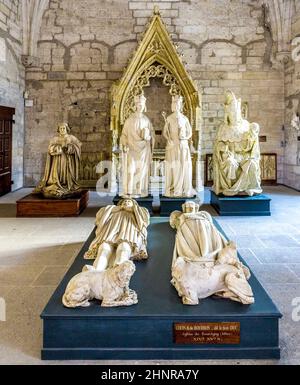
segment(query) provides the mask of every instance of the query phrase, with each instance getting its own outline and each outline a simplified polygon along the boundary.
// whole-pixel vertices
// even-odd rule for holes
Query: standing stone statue
[[[78,182],[79,174],[81,151],[81,142],[74,136],[70,134],[70,126],[66,123],[62,123],[57,128],[58,135],[51,139],[48,150],[45,169],[43,178],[37,187],[34,191],[35,194],[43,194],[45,198],[50,198],[63,199],[79,193],[81,188]]]
[[[226,94],[225,111],[225,119],[218,131],[214,148],[213,164],[214,166],[214,183],[213,190],[218,195],[222,194],[226,196],[245,195],[251,196],[262,193],[261,182],[260,159],[259,132],[260,129],[258,123],[250,123],[242,117],[241,100],[236,98],[233,92],[227,90]]]
[[[191,154],[189,145],[189,141],[192,137],[192,128],[188,119],[182,112],[183,104],[183,98],[180,96],[174,96],[172,100],[172,114],[166,119],[166,123],[164,129],[163,134],[167,141],[166,151],[165,192],[164,196],[177,198],[184,197],[193,197],[194,193],[192,183],[192,165]]]
[[[136,112],[132,113],[126,121],[124,125],[120,141],[120,145],[122,153],[122,179],[123,189],[122,196],[134,198],[149,197],[149,181],[152,156],[152,151],[154,147],[154,135],[151,123],[147,116],[144,113],[146,106],[146,99],[143,94],[135,97]]]
[[[114,266],[119,265],[131,259],[136,260],[148,259],[147,250],[147,228],[150,222],[150,217],[147,209],[139,206],[137,202],[132,199],[126,198],[119,201],[118,206],[110,205],[99,210],[96,217],[96,236],[85,255],[85,259],[96,259],[93,267],[86,266],[87,269],[101,271]]]
[[[250,270],[240,262],[237,253],[236,245],[232,242],[228,242],[218,230],[213,223],[211,215],[204,211],[199,211],[199,206],[195,202],[189,201],[183,205],[183,212],[176,211],[171,214],[170,221],[171,227],[177,230],[174,252],[172,267],[172,283],[176,289],[184,304],[189,305],[197,305],[200,299],[215,295],[245,304],[252,304],[254,301],[253,293],[248,281],[250,277]]]

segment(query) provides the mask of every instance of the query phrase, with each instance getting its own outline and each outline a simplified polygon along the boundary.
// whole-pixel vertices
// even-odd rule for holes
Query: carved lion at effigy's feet
[[[100,300],[102,301],[101,306],[104,307],[130,306],[136,304],[138,301],[136,292],[130,289],[129,288],[130,281],[136,269],[134,263],[130,261],[126,261],[126,262],[104,271],[90,270],[92,271],[85,271],[78,274],[71,279],[66,289],[63,299],[64,306],[71,308],[82,307],[86,307],[90,305],[90,301],[94,299]]]

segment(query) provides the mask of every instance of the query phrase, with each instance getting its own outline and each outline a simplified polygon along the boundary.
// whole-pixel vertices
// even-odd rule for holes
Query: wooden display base
[[[136,306],[113,308],[102,308],[99,301],[92,301],[90,307],[73,309],[65,308],[62,303],[62,297],[70,279],[81,271],[84,265],[93,262],[84,260],[84,254],[95,237],[95,232],[92,233],[71,267],[53,295],[41,316],[43,321],[43,337],[42,360],[82,360],[97,359],[112,360],[174,359],[178,360],[189,359],[278,359],[280,355],[278,326],[281,315],[269,296],[253,274],[250,283],[256,299],[254,305],[244,305],[230,300],[210,298],[201,301],[198,306],[184,306],[175,289],[171,284],[171,269],[175,236],[175,231],[170,227],[168,218],[152,218],[148,231],[148,246],[149,260],[136,263],[137,270],[129,286],[137,292],[139,301]],[[198,332],[184,332],[185,327],[194,327]]]
[[[76,196],[71,198],[58,200],[54,199],[49,199],[45,198],[41,195],[31,194],[26,196],[17,202],[17,217],[75,217],[80,215],[87,206],[89,198],[89,190],[84,190]]]

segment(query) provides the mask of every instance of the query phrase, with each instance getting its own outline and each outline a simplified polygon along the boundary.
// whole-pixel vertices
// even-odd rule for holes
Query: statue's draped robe
[[[167,141],[166,151],[165,192],[165,196],[170,197],[193,197],[192,176],[192,163],[189,142],[192,136],[192,129],[190,124],[188,118],[181,113],[174,112],[167,119],[164,129],[163,134]]]
[[[250,276],[249,269],[238,260],[237,253],[235,248],[230,251],[229,245],[227,241],[214,225],[209,214],[205,212],[199,212],[194,214],[184,214],[180,215],[177,227],[177,232],[173,258],[172,271],[172,283],[178,292],[179,296],[184,297],[184,303],[189,304],[198,304],[198,298],[206,298],[212,294],[247,304],[252,304],[254,301],[252,289],[247,281]],[[222,265],[219,259],[222,253],[227,255],[227,261]],[[182,258],[186,264],[182,271]],[[229,261],[231,255],[235,256],[233,260]],[[235,270],[232,269],[234,264]]]
[[[99,210],[96,219],[96,236],[85,256],[86,259],[96,259],[99,247],[104,242],[116,247],[122,242],[126,242],[132,247],[132,257],[138,256],[141,251],[146,252],[147,242],[147,228],[149,224],[149,214],[146,208],[140,207],[135,203],[132,210],[128,211],[119,206],[110,205]]]
[[[196,262],[214,262],[216,259],[219,252],[226,246],[227,242],[221,234],[216,228],[205,212],[200,212],[192,214],[182,214],[179,218],[179,225],[177,230],[174,253],[173,265],[178,257],[183,257],[185,261]]]
[[[43,179],[33,193],[42,193],[45,197],[56,198],[61,198],[69,196],[79,191],[80,187],[78,183],[81,152],[81,142],[75,137],[71,135],[62,136],[55,136],[50,142],[48,150],[44,175]]]
[[[261,184],[260,159],[259,134],[259,127],[256,123],[251,124],[245,120],[235,129],[225,124],[221,126],[218,132],[214,150],[214,155],[213,159],[214,165],[214,191],[217,195],[222,194],[226,196],[245,195],[253,196],[253,195],[262,193]]]
[[[128,148],[128,152],[122,152],[122,174],[123,196],[136,197],[147,197],[149,194],[149,181],[152,156],[152,148],[154,140],[154,136],[152,126],[150,121],[144,114],[134,113],[125,121],[120,140],[120,145]]]

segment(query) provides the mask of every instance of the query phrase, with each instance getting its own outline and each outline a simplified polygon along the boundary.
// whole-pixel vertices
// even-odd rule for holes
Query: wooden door
[[[11,191],[12,179],[12,127],[14,122],[13,117],[15,110],[11,108],[5,107],[0,107],[0,196],[1,196]]]

